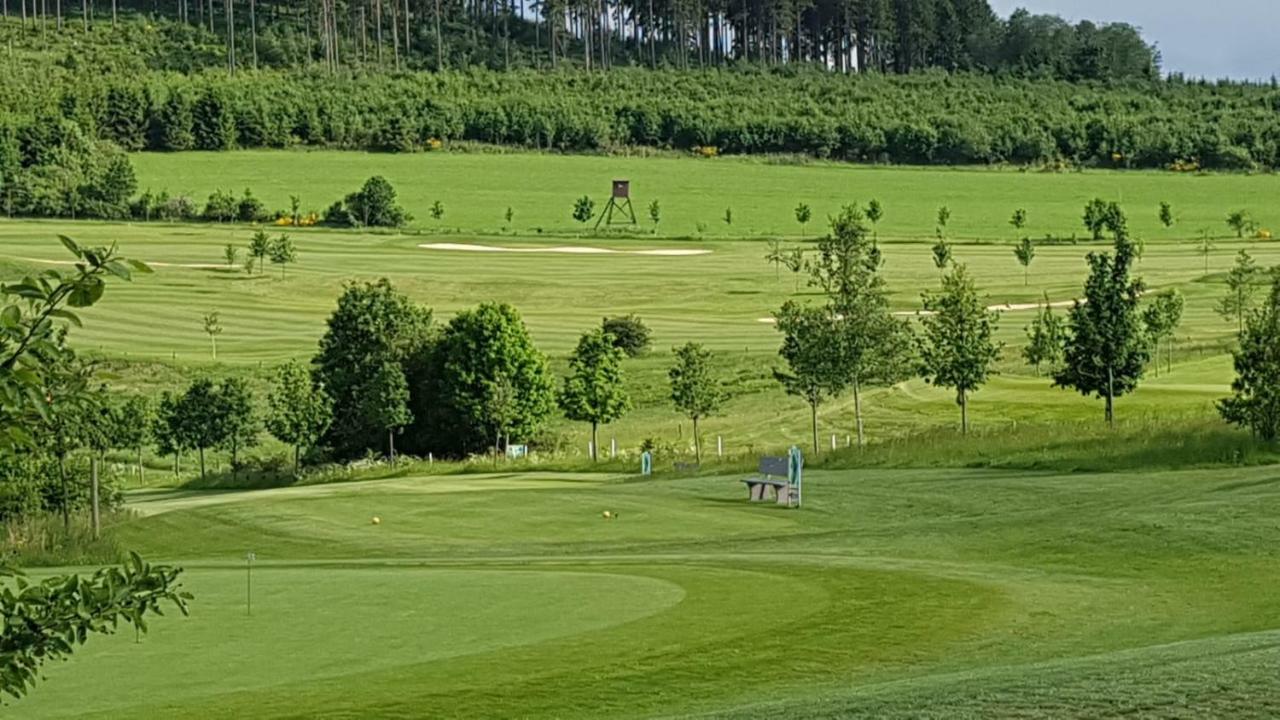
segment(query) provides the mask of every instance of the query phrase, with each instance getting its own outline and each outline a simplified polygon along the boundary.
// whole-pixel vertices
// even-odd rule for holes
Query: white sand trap
[[[638,250],[618,250],[606,248],[579,246],[502,247],[485,245],[454,243],[427,243],[418,245],[420,249],[434,250],[497,253],[518,253],[535,254],[539,253],[592,255],[621,254],[652,256],[669,256],[673,257],[707,255],[711,250],[701,249],[660,249]]]
[[[1043,303],[1007,303],[987,306],[987,310],[1000,312],[1037,310],[1042,307]],[[922,310],[892,312],[892,315],[902,317],[921,317],[933,315],[933,311]],[[1075,300],[1050,302],[1048,306],[1053,308],[1072,307],[1077,301]],[[757,322],[768,324],[776,324],[775,317],[758,318]]]

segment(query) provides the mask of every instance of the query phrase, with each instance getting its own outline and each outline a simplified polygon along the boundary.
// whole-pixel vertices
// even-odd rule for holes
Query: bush
[[[238,216],[240,202],[230,193],[219,190],[215,190],[209,197],[201,215],[204,220],[215,222],[230,222]]]
[[[338,212],[333,214],[335,220],[349,220],[351,225],[382,227],[399,227],[411,218],[396,202],[396,192],[390,183],[383,176],[375,176],[368,179],[360,190],[347,196],[343,201],[348,218],[344,218]],[[326,218],[330,217],[330,212],[326,211]],[[329,210],[335,210],[332,205]]]
[[[266,219],[267,216],[264,204],[259,200],[253,196],[250,190],[246,187],[244,194],[237,207],[237,218],[242,222],[258,222]]]
[[[161,219],[171,221],[189,221],[197,218],[197,209],[195,203],[190,197],[183,195],[168,197],[167,193],[162,193],[158,200],[156,212],[156,216]]]
[[[645,353],[651,345],[651,331],[639,317],[633,315],[629,315],[603,319],[602,325],[604,332],[612,337],[614,346],[621,349],[628,357],[637,357]]]
[[[322,224],[335,227],[354,227],[356,224],[355,219],[342,200],[333,202],[324,212],[322,218]]]

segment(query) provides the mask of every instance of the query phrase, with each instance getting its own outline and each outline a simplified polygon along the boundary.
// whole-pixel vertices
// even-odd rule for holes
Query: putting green
[[[684,593],[676,584],[646,577],[598,573],[503,570],[449,570],[401,567],[335,568],[295,568],[260,566],[253,576],[252,616],[246,614],[246,572],[241,569],[197,569],[187,572],[186,583],[199,600],[188,620],[159,620],[152,633],[136,644],[132,632],[94,641],[70,663],[50,668],[46,692],[36,692],[22,704],[24,718],[68,717],[97,712],[137,717],[160,711],[150,704],[154,698],[178,691],[190,702],[234,689],[240,692],[481,654],[570,635],[593,632],[639,619],[680,602]],[[200,662],[191,654],[196,647],[206,660]]]

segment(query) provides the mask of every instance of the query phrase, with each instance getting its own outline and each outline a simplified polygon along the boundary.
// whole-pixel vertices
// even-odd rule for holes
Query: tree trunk
[[[1105,399],[1105,417],[1108,427],[1114,427],[1114,412],[1113,408],[1114,390],[1114,375],[1112,369],[1108,366],[1108,378]]]
[[[375,0],[374,9],[375,32],[376,54],[376,60],[380,66],[382,62],[382,55],[383,43],[382,30],[383,28],[381,0]]]
[[[256,0],[250,0],[249,6],[251,39],[251,53],[253,68],[256,70],[258,66],[258,49],[256,33]]]
[[[145,484],[145,468],[143,462],[143,450],[140,445],[137,449],[137,464],[140,484]]]
[[[958,392],[958,399],[961,411],[962,429],[962,435],[967,435],[968,431],[967,398],[967,392],[961,388]]]
[[[394,429],[388,429],[389,455],[390,460],[394,463],[395,461],[394,434]]]
[[[294,445],[294,467],[295,475],[297,475],[300,469],[300,445]]]
[[[591,458],[593,462],[598,462],[598,423],[593,421],[592,423],[591,436]]]
[[[69,531],[70,527],[69,508],[69,502],[65,464],[65,453],[58,453],[58,466],[61,500],[61,511],[65,529]]]
[[[811,412],[811,422],[813,446],[815,456],[819,455],[819,443],[817,419],[817,413],[818,403],[813,401],[810,402]]]
[[[233,0],[225,0],[224,9],[225,19],[227,31],[228,57],[228,70],[233,75],[236,69],[235,44],[234,21],[234,9]]]
[[[859,448],[864,447],[865,443],[863,419],[862,414],[860,398],[860,383],[856,378],[853,383],[853,387],[855,406],[855,418],[857,442]]]
[[[437,72],[443,71],[444,67],[443,60],[443,45],[441,29],[441,13],[440,0],[435,0],[434,25],[434,29],[436,38]]]
[[[200,475],[202,480],[205,480],[206,475],[205,451],[204,447],[200,447],[199,449]]]
[[[93,536],[95,540],[99,538],[101,530],[100,507],[99,468],[99,459],[95,457],[91,459],[91,490],[92,522]]]

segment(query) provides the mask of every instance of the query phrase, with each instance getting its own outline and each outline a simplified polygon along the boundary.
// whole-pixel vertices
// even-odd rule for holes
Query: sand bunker
[[[1043,303],[1007,303],[987,306],[987,310],[999,312],[1037,310],[1042,307]],[[932,315],[933,311],[921,310],[892,312],[893,316],[906,317],[920,317]],[[1054,308],[1070,307],[1075,304],[1075,300],[1050,302],[1048,306]],[[759,323],[775,324],[776,320],[771,317],[757,319]]]
[[[617,250],[606,248],[574,246],[503,247],[472,244],[450,243],[428,243],[418,245],[420,249],[434,250],[497,253],[519,253],[534,254],[539,253],[593,255],[618,254],[653,256],[694,256],[710,254],[711,250],[701,249],[680,249]]]

